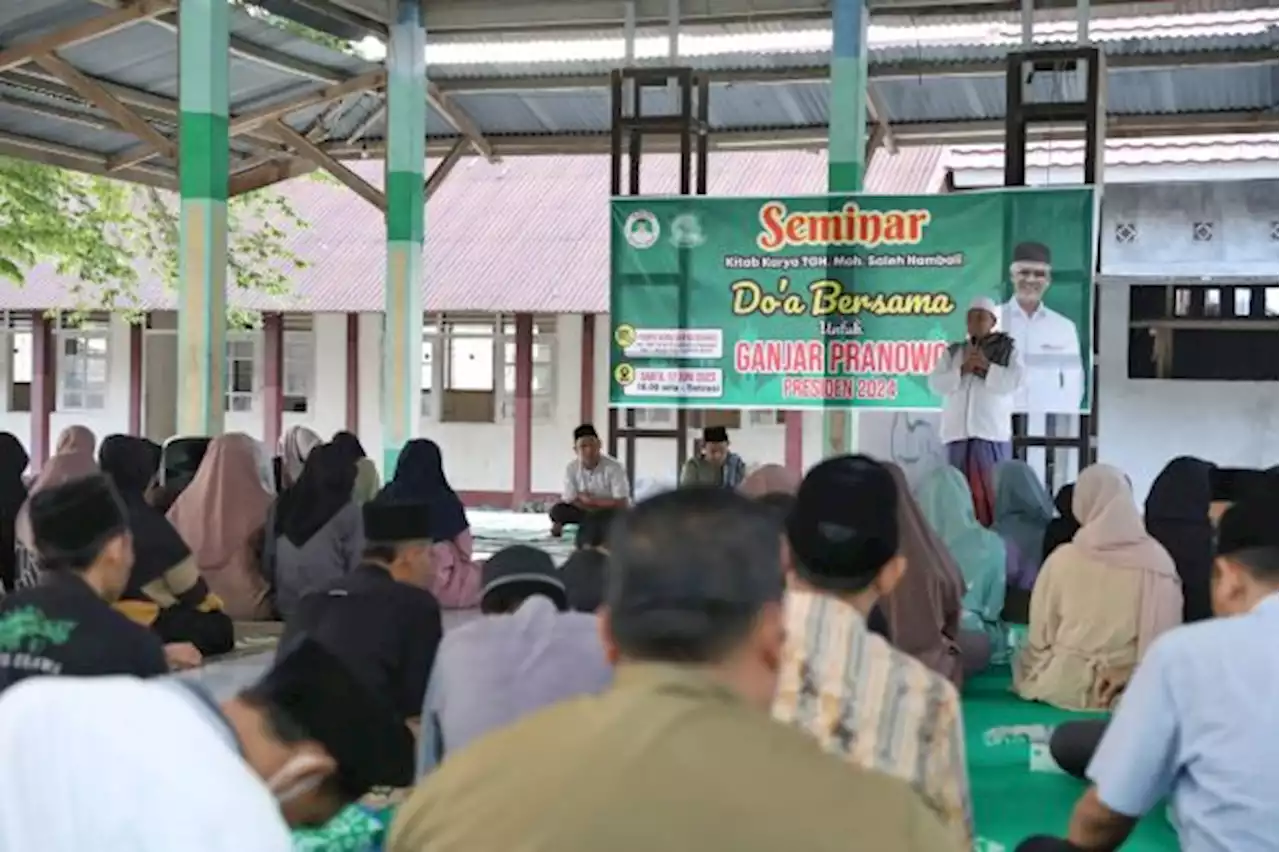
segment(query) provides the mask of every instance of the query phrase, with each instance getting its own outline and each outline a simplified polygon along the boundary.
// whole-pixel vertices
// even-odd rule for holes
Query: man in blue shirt
[[[1092,785],[1077,804],[1071,820],[1067,842],[1039,839],[1025,843],[1020,849],[1109,851],[1120,847],[1139,818],[1169,795],[1182,852],[1273,852],[1280,847],[1280,788],[1276,768],[1280,760],[1280,666],[1277,523],[1280,506],[1275,488],[1232,506],[1221,519],[1211,587],[1212,603],[1217,618],[1177,628],[1156,640],[1136,670],[1086,772]]]

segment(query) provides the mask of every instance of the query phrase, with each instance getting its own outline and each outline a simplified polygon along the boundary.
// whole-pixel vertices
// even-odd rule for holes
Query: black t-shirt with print
[[[96,676],[107,675],[129,675],[144,677],[168,674],[162,642],[152,632],[128,619],[100,598],[82,578],[70,572],[46,572],[41,586],[25,589],[0,600],[0,690],[28,677],[42,675]]]

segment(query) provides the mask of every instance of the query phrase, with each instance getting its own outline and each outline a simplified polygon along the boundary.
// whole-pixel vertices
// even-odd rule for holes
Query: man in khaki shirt
[[[782,646],[780,528],[767,509],[728,489],[669,492],[642,503],[616,524],[610,542],[611,572],[600,630],[609,658],[618,667],[615,685],[603,695],[564,702],[486,737],[451,757],[413,792],[392,825],[389,852],[702,852],[719,849],[728,852],[849,852],[946,852],[960,849],[954,837],[903,782],[854,768],[826,755],[805,735],[769,719]]]

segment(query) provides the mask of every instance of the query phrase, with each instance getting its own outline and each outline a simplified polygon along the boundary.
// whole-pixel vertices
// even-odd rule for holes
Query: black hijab
[[[1059,546],[1071,541],[1080,526],[1072,511],[1072,501],[1074,493],[1074,483],[1063,486],[1053,501],[1059,515],[1050,521],[1046,527],[1043,544],[1042,563]]]
[[[29,456],[19,438],[8,432],[0,432],[0,588],[12,590],[15,584],[15,526],[17,515],[27,499],[27,488],[22,478],[29,461]]]
[[[427,537],[436,542],[452,541],[469,527],[463,503],[451,487],[443,470],[441,451],[433,441],[419,438],[412,440],[405,445],[398,458],[393,478],[381,491],[378,499],[427,503],[429,515]]]
[[[297,481],[280,495],[276,507],[276,533],[285,537],[296,546],[302,547],[340,511],[351,503],[356,474],[354,465],[350,463],[340,447],[329,443],[315,448],[308,454],[302,472]]]
[[[353,464],[367,457],[366,452],[357,436],[346,430],[335,433],[330,443],[339,449],[346,458]]]
[[[162,451],[159,446],[143,438],[119,434],[105,437],[99,448],[99,467],[114,483],[126,508],[130,530],[133,540],[134,564],[123,598],[128,599],[148,599],[141,589],[190,556],[190,549],[164,515],[147,503],[144,494],[161,464]]]
[[[1212,495],[1213,464],[1200,459],[1182,456],[1171,460],[1153,482],[1145,502],[1145,523],[1148,533],[1162,545],[1173,559],[1183,585],[1184,623],[1212,617],[1209,585],[1214,552],[1213,528],[1208,516]]]

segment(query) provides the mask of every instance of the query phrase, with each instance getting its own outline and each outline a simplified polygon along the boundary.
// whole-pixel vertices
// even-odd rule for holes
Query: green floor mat
[[[1064,835],[1074,803],[1085,788],[1082,782],[1042,766],[1048,757],[1037,761],[1037,772],[1032,769],[1033,749],[1042,750],[1053,727],[1067,721],[1100,717],[1104,714],[1065,711],[1042,704],[1023,701],[1011,692],[1011,677],[1007,666],[969,679],[964,687],[963,700],[966,741],[977,840],[974,848],[979,852],[1011,851],[1026,837],[1038,834]],[[1177,838],[1161,807],[1143,820],[1123,848],[1128,852],[1178,852]]]

